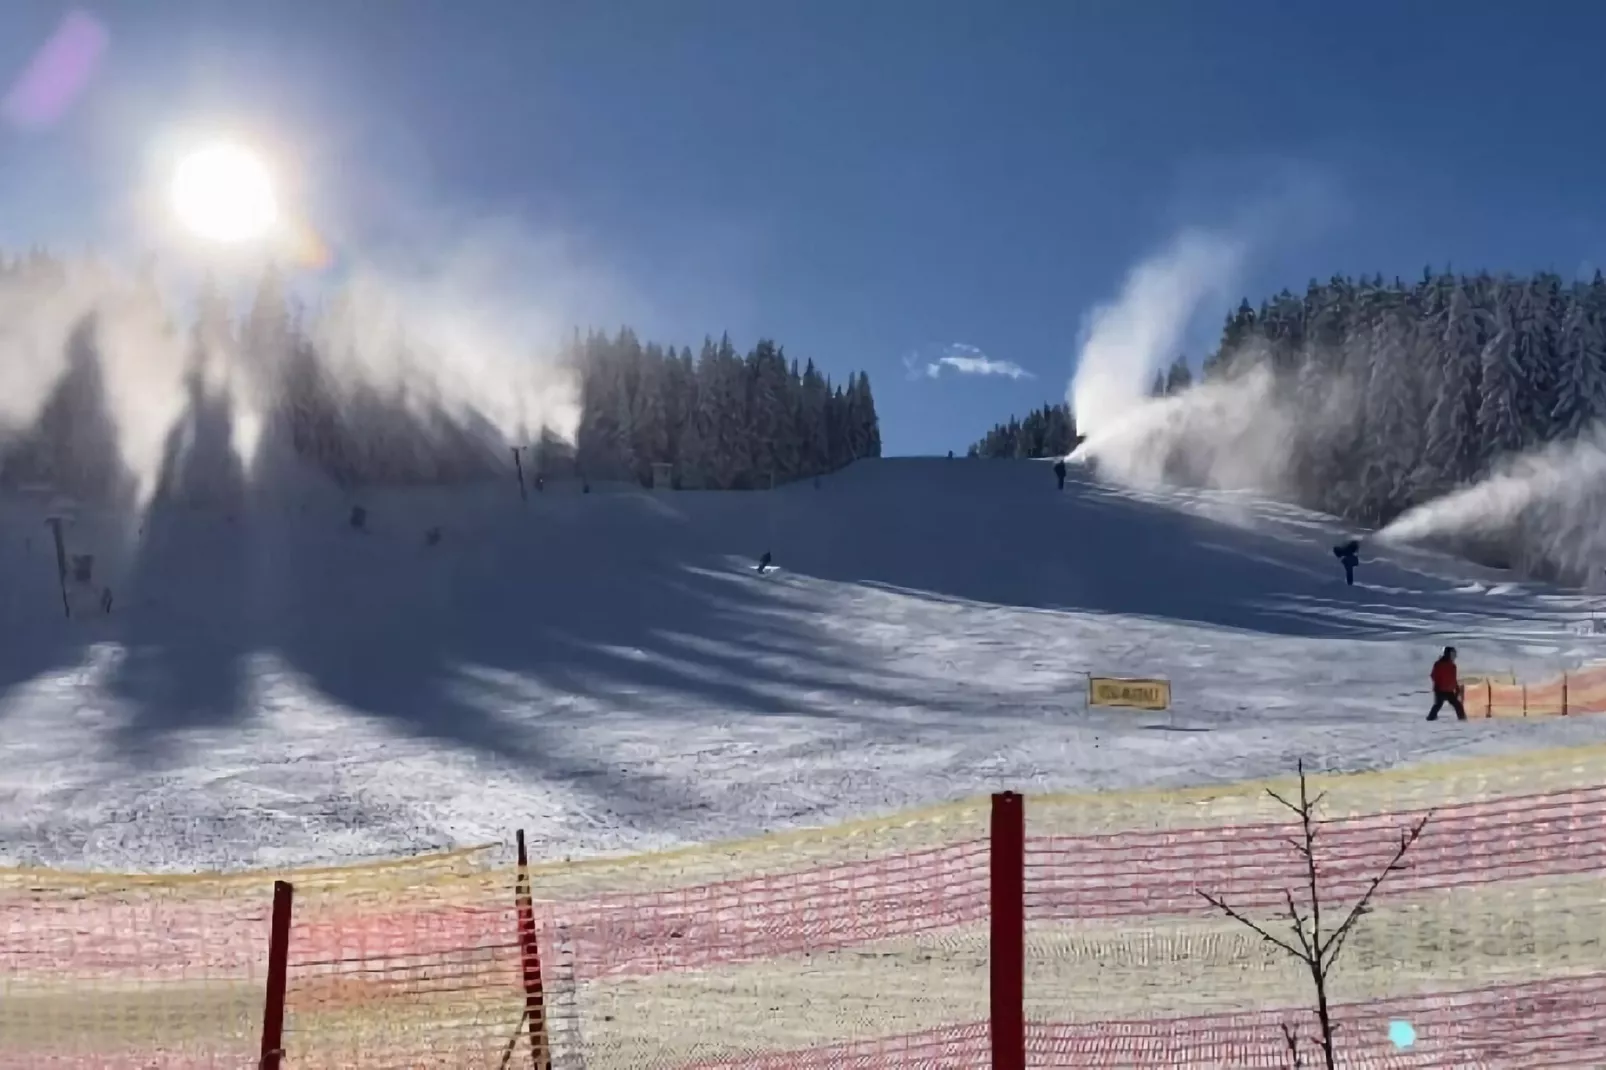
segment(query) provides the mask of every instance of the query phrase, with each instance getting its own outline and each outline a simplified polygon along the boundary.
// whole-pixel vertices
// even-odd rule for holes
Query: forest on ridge
[[[1246,300],[1227,318],[1219,346],[1200,363],[1200,384],[1232,384],[1263,374],[1267,395],[1238,413],[1244,425],[1276,418],[1280,447],[1256,465],[1235,464],[1232,482],[1371,527],[1381,527],[1411,508],[1481,479],[1522,453],[1587,435],[1606,415],[1606,281],[1598,271],[1591,280],[1566,281],[1552,272],[1523,277],[1426,271],[1416,283],[1373,277],[1313,280],[1301,296],[1285,290],[1255,307]],[[1074,419],[1062,403],[999,425],[969,449],[973,457],[1046,456],[1065,451],[1074,438]],[[1232,449],[1234,441],[1254,442],[1251,425],[1175,435],[1165,467],[1166,478],[1181,484],[1220,483],[1222,466],[1200,456]],[[1505,536],[1495,556],[1522,563],[1530,571],[1565,575],[1577,571],[1553,530],[1536,546],[1532,521],[1524,520]],[[1593,542],[1589,527],[1606,512],[1574,506],[1545,521],[1573,527],[1579,544]],[[1193,384],[1188,363],[1180,360],[1154,383],[1155,393],[1178,393]]]

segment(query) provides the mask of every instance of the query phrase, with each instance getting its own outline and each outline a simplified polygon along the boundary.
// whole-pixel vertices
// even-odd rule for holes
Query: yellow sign
[[[1089,705],[1127,707],[1154,710],[1163,710],[1170,707],[1170,682],[1162,679],[1130,679],[1089,677]]]

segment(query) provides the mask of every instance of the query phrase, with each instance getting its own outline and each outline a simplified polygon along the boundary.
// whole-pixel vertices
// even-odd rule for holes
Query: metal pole
[[[531,1049],[533,1070],[551,1070],[551,1053],[544,1006],[544,989],[535,921],[528,858],[523,829],[516,832],[517,856],[516,903],[525,995],[525,1012]]]
[[[1011,791],[992,795],[990,855],[990,1023],[993,1070],[1025,1070],[1024,967],[1025,904],[1025,829],[1023,797]]]
[[[293,886],[286,881],[275,881],[270,934],[268,969],[259,1070],[279,1070],[283,1057],[283,1032],[285,1016],[289,932],[292,918]]]

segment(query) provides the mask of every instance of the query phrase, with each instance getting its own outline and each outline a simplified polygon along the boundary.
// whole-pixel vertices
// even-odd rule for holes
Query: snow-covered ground
[[[1043,463],[898,458],[857,464],[833,477],[762,493],[672,493],[554,484],[522,505],[512,484],[448,491],[263,495],[239,510],[159,508],[135,532],[87,512],[69,526],[69,550],[92,553],[117,598],[112,616],[63,620],[44,500],[9,497],[0,510],[0,863],[151,870],[320,862],[504,839],[521,826],[544,857],[668,846],[821,823],[1010,787],[1027,790],[1209,782],[1285,773],[1299,756],[1332,770],[1606,739],[1606,719],[1424,723],[1426,670],[1441,644],[1461,647],[1463,671],[1510,669],[1535,678],[1601,655],[1604,640],[1575,633],[1591,601],[1420,552],[1368,556],[1350,590],[1329,549],[1343,529],[1329,519],[1244,496],[1126,491],[1073,477],[1062,494]],[[1169,676],[1176,706],[1166,714],[1087,709],[1084,673]],[[345,515],[358,499],[369,509],[369,533],[350,531]],[[781,569],[759,576],[750,565],[768,547]]]

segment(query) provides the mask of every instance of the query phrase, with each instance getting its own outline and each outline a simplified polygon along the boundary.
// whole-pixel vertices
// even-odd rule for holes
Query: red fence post
[[[544,993],[526,844],[523,829],[516,832],[518,872],[516,883],[516,900],[525,997],[525,1013],[532,1052],[533,1070],[551,1070],[551,1058],[544,1004]]]
[[[1007,792],[992,795],[990,854],[990,1023],[993,1070],[1025,1070],[1024,962],[1025,928],[1025,827],[1023,797],[1017,793]]]
[[[259,1068],[263,1070],[279,1070],[283,1057],[283,1031],[285,1015],[289,937],[292,917],[293,885],[284,881],[275,881],[270,933],[268,967]]]
[[[1561,696],[1561,716],[1568,716],[1568,675],[1565,671],[1562,675]]]

